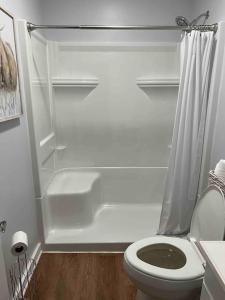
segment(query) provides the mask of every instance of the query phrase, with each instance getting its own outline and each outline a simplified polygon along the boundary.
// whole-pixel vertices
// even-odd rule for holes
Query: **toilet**
[[[206,190],[200,198],[195,208],[191,223],[190,232],[185,238],[175,237],[170,237],[158,235],[143,239],[130,245],[125,252],[124,257],[124,267],[130,279],[136,286],[138,290],[136,300],[195,300],[200,299],[201,288],[205,271],[205,262],[201,254],[196,245],[196,241],[205,240],[213,241],[218,240],[223,240],[225,229],[225,208],[224,195],[219,187],[211,185]]]

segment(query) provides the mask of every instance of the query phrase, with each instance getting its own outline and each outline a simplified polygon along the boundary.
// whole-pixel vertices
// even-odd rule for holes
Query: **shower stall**
[[[156,234],[159,224],[165,179],[170,151],[179,82],[178,43],[79,43],[48,40],[43,34],[35,30],[28,33],[26,21],[18,21],[17,25],[24,68],[24,80],[30,84],[25,92],[31,147],[36,198],[42,208],[43,236],[46,250],[74,250],[78,251],[99,250],[123,250],[129,244],[136,240]]]

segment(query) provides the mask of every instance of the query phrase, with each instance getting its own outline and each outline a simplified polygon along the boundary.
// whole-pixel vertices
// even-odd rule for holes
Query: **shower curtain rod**
[[[32,23],[27,23],[27,28],[29,32],[31,32],[38,29],[65,29],[86,30],[176,30],[189,31],[193,30],[208,31],[212,31],[216,32],[218,28],[218,24],[206,25],[201,25],[179,26],[171,26],[143,25],[111,25],[36,25]]]

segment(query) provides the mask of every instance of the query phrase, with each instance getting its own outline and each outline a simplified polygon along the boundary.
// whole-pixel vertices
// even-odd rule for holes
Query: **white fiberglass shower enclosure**
[[[158,228],[165,180],[172,136],[179,81],[177,43],[90,43],[58,42],[47,40],[39,33],[35,32],[28,35],[25,21],[19,21],[18,26],[21,44],[25,50],[21,55],[25,63],[24,71],[30,84],[30,89],[26,91],[27,105],[36,193],[36,197],[42,206],[45,249],[63,249],[86,250],[90,249],[103,250],[107,249],[121,250],[133,241],[155,234]]]

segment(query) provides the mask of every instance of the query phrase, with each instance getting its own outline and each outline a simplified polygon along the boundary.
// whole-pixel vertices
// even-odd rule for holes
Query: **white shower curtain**
[[[181,45],[181,78],[178,99],[170,157],[166,182],[159,230],[158,234],[175,235],[185,234],[189,231],[192,214],[196,202],[198,191],[198,186],[201,168],[201,161],[204,138],[204,133],[208,100],[209,84],[214,38],[213,32],[205,32],[193,31],[190,33],[185,33]]]

